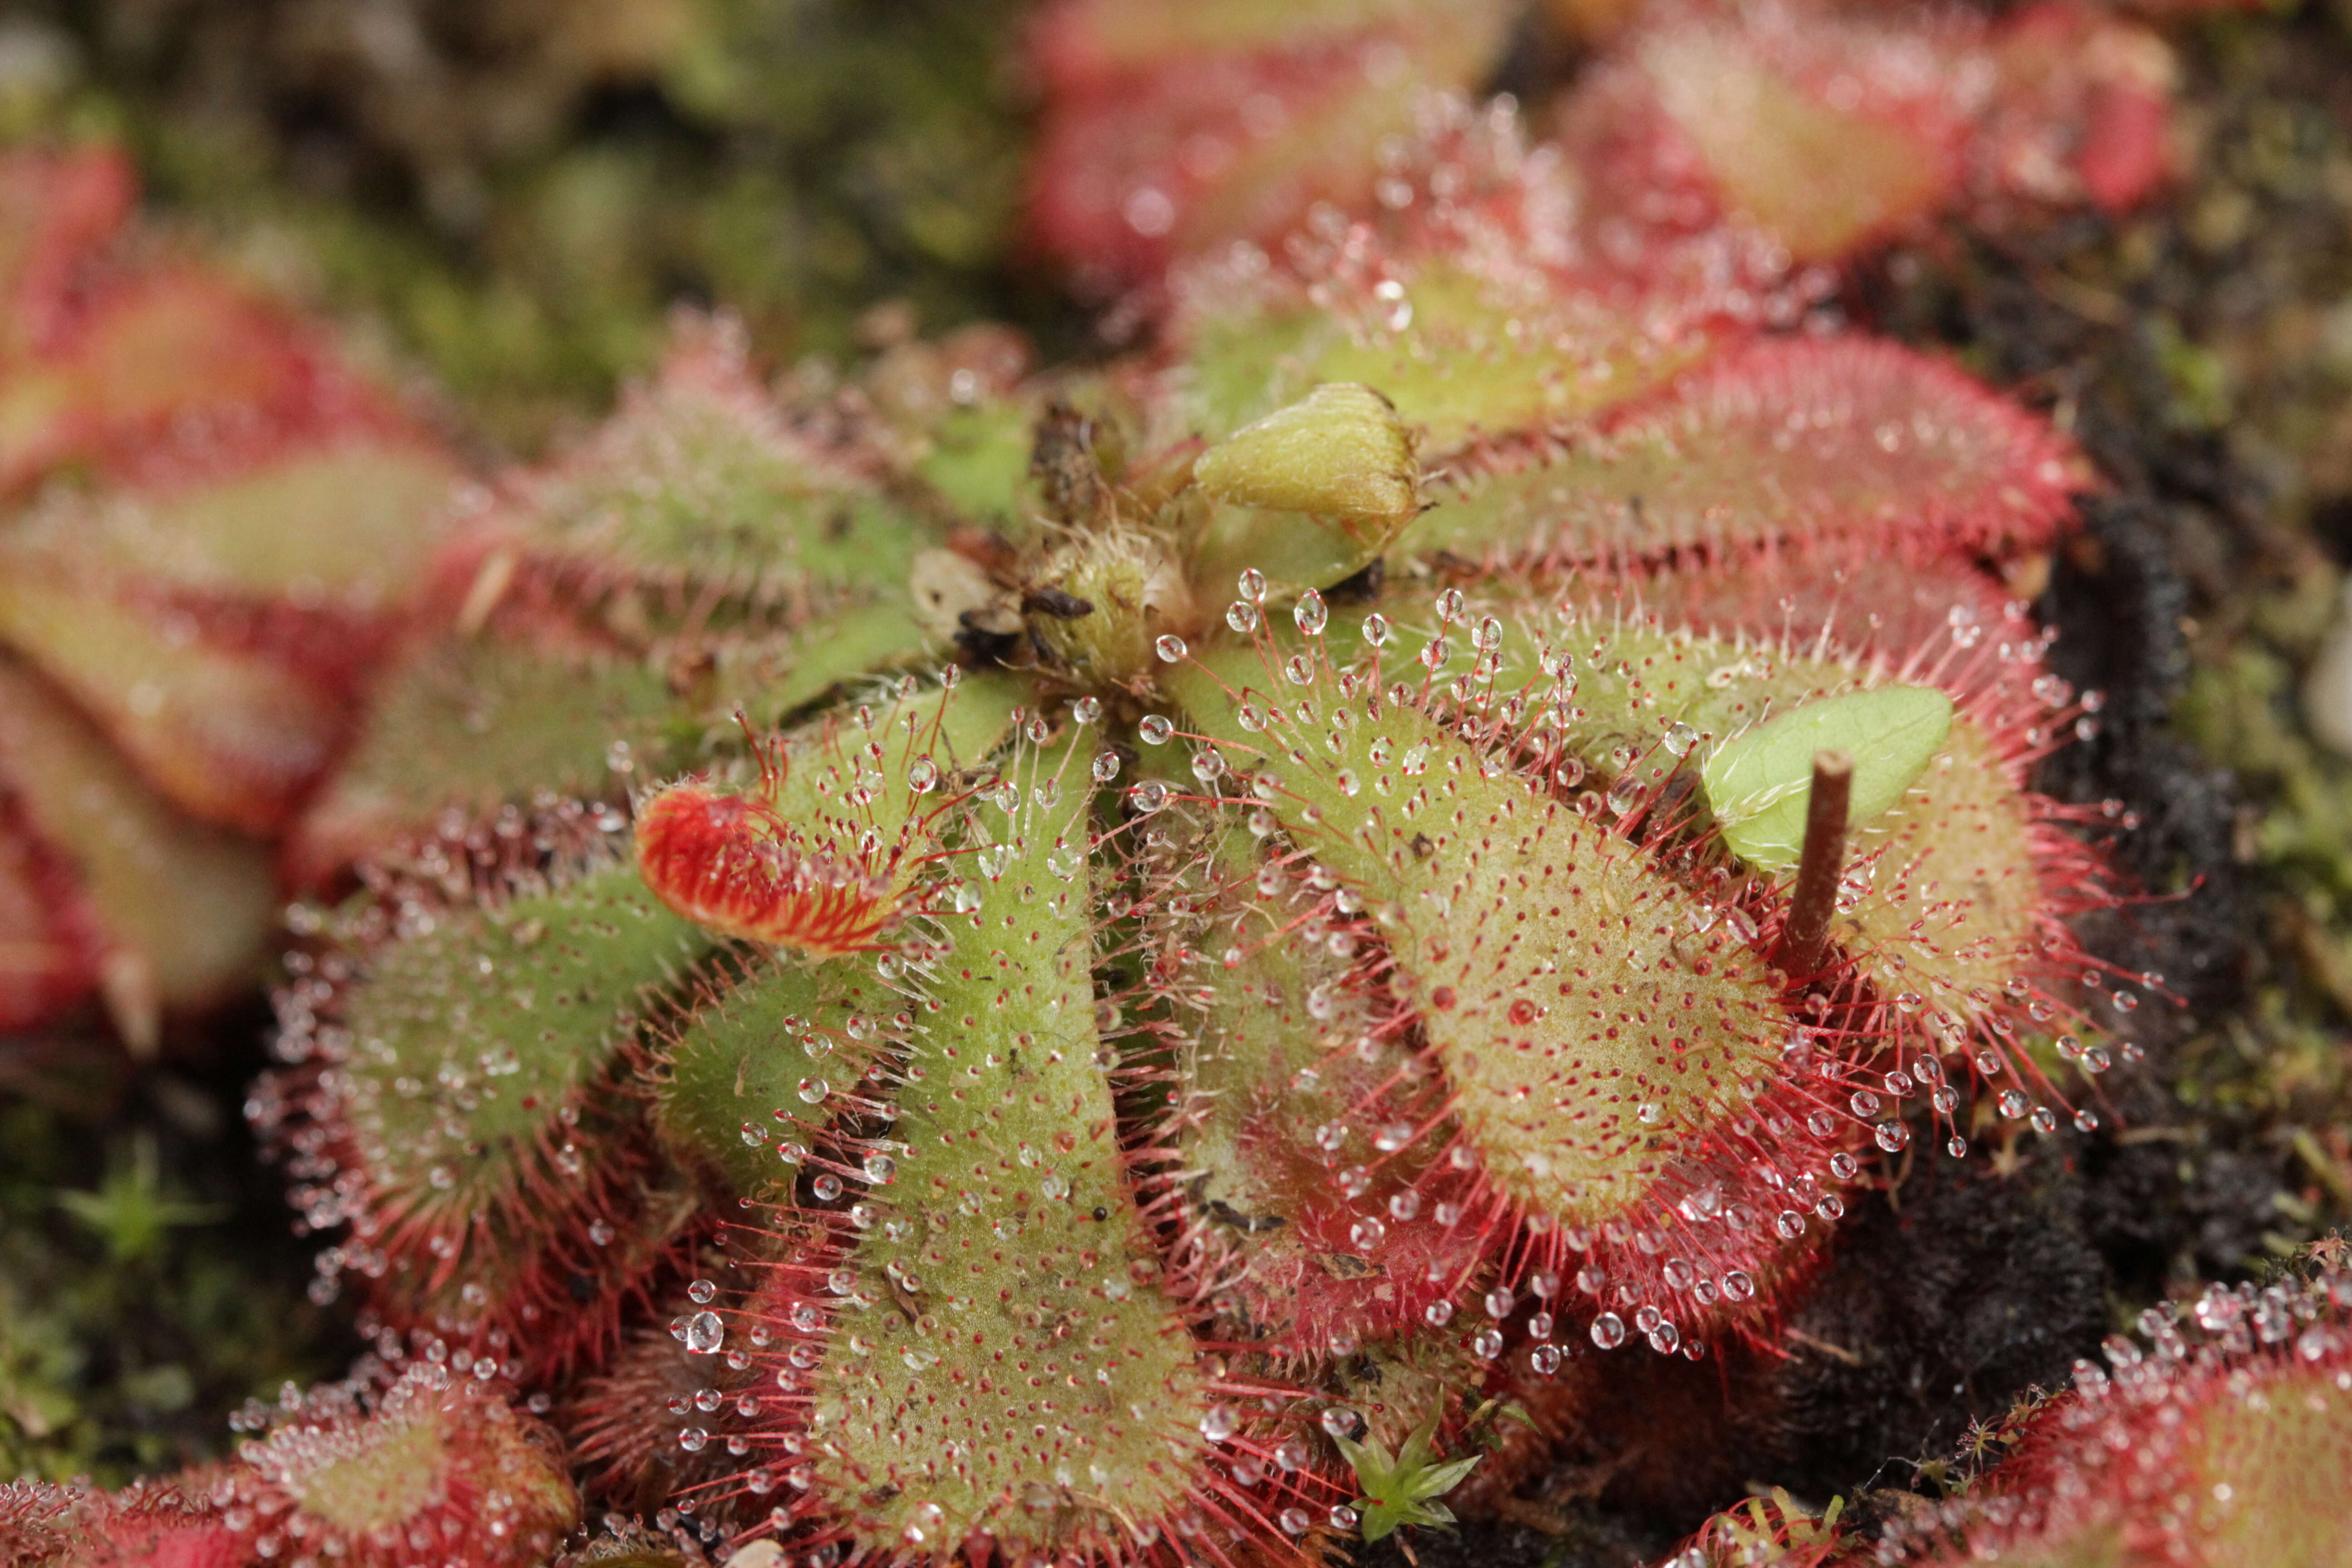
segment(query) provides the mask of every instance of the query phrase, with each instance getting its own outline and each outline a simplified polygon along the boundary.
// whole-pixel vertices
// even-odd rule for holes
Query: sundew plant
[[[347,1304],[372,1348],[348,1382],[246,1412],[237,1458],[122,1495],[25,1485],[0,1492],[0,1552],[18,1563],[1306,1563],[1510,1506],[1603,1392],[1656,1364],[1768,1353],[1866,1193],[1992,1138],[2096,1131],[2166,981],[2090,955],[2075,921],[2137,897],[2106,861],[2131,813],[2036,794],[2035,765],[2098,731],[2103,700],[2057,676],[2032,602],[2099,476],[2057,425],[1936,355],[1870,334],[1839,306],[1844,270],[1889,240],[1960,220],[1993,231],[2146,201],[2164,179],[2169,55],[2156,33],[2105,11],[1569,6],[1594,56],[1552,103],[1470,100],[1523,20],[1501,5],[1175,5],[1078,0],[1045,6],[1025,43],[1044,97],[1031,196],[1035,257],[1108,303],[1112,355],[1045,371],[1007,329],[895,339],[846,378],[765,376],[725,313],[680,316],[667,363],[569,450],[454,496],[276,857],[292,902],[271,1069],[246,1105],[319,1248],[313,1299]],[[2128,1479],[2074,1440],[2085,1422],[2134,1445],[2237,1376],[2313,1396],[2313,1444],[2341,1452],[2339,1301],[2326,1282],[2273,1298],[2213,1295],[2200,1315],[2305,1325],[2147,1374],[2127,1341],[2032,1428],[2052,1500],[2021,1513],[1981,1498],[1864,1535],[1782,1495],[1714,1520],[1675,1562],[1908,1561],[2096,1534],[2106,1562],[2239,1562],[2237,1525],[2176,1521],[2144,1555]],[[2213,1416],[2208,1450],[2174,1433],[2138,1449],[2200,1485],[2273,1440]],[[8,843],[69,855],[36,816]]]

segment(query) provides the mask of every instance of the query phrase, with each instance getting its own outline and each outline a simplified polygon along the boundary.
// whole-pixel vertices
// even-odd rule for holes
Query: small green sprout
[[[1812,700],[1735,736],[1712,753],[1702,769],[1702,782],[1727,843],[1744,861],[1771,872],[1793,868],[1801,856],[1814,756],[1822,751],[1843,751],[1855,758],[1848,824],[1853,828],[1870,823],[1902,798],[1945,742],[1952,721],[1952,700],[1939,689],[1898,685]]]
[[[1369,1433],[1364,1442],[1336,1438],[1342,1454],[1352,1464],[1362,1493],[1354,1502],[1360,1515],[1361,1537],[1368,1543],[1381,1540],[1404,1525],[1444,1527],[1454,1523],[1455,1516],[1439,1499],[1461,1483],[1484,1455],[1438,1462],[1432,1452],[1437,1419],[1433,1415],[1408,1436],[1400,1450],[1393,1458]]]
[[[56,1195],[58,1205],[104,1240],[112,1262],[134,1261],[155,1252],[172,1228],[215,1223],[227,1215],[223,1205],[189,1203],[168,1194],[162,1184],[159,1156],[152,1136],[142,1131],[134,1137],[127,1154],[119,1150],[101,1185],[94,1192],[65,1191]]]

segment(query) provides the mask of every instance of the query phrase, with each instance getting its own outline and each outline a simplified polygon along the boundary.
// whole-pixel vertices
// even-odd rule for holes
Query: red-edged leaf
[[[1653,399],[1624,410],[1600,431],[1497,445],[1466,456],[1432,510],[1406,532],[1404,547],[1476,558],[1536,553],[1566,563],[1843,535],[1862,538],[1901,555],[1988,552],[2044,544],[2063,521],[2088,474],[2073,446],[2044,422],[1948,365],[1887,342],[1846,338],[1765,340],[1711,360]]]

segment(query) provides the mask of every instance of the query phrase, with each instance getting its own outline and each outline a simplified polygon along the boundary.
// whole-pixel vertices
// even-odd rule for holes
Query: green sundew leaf
[[[683,573],[705,587],[722,586],[762,599],[793,599],[817,586],[895,585],[903,582],[913,554],[932,534],[929,521],[873,486],[857,470],[793,430],[726,333],[683,334],[654,384],[632,395],[591,441],[548,477],[534,496],[534,529],[569,552],[604,553],[641,573]]]
[[[858,1550],[879,1555],[898,1551],[912,1527],[946,1544],[989,1531],[1008,1562],[1058,1558],[1108,1514],[1084,1510],[1113,1499],[1121,1519],[1161,1521],[1187,1504],[1200,1425],[1213,1406],[1182,1314],[1158,1284],[1158,1253],[1129,1185],[1093,1008],[1099,896],[1086,859],[1093,837],[1084,753],[1072,739],[1005,763],[1014,812],[971,810],[960,822],[974,849],[975,909],[951,921],[951,945],[925,968],[928,1001],[909,1034],[891,1139],[900,1151],[894,1179],[866,1194],[885,1223],[860,1234],[845,1263],[873,1299],[904,1305],[867,1314],[855,1346],[837,1337],[809,1378],[813,1419],[828,1436],[813,1460],[817,1488],[877,1498],[853,1527]],[[1018,1355],[1060,1369],[1053,1421],[1043,1438],[1002,1416],[1003,1403],[964,1397]],[[1080,1507],[1033,1511],[1020,1500],[1090,1471],[1100,1476]]]
[[[1590,416],[1666,381],[1706,351],[1706,335],[1690,332],[1664,352],[1622,314],[1563,303],[1457,264],[1432,259],[1419,265],[1406,294],[1413,312],[1406,327],[1366,331],[1363,322],[1298,301],[1204,314],[1195,330],[1191,359],[1202,423],[1211,433],[1224,435],[1305,395],[1317,383],[1358,383],[1380,388],[1408,424],[1420,427],[1423,453],[1443,456],[1476,436],[1509,433]],[[1573,360],[1591,368],[1581,374],[1561,374],[1562,339],[1574,342]]]
[[[1870,823],[1903,796],[1944,743],[1953,718],[1949,696],[1932,688],[1899,685],[1813,700],[1732,738],[1713,752],[1702,770],[1703,785],[1727,842],[1742,859],[1769,872],[1794,867],[1801,856],[1814,756],[1823,750],[1845,751],[1854,759],[1848,826]]]
[[[592,798],[616,795],[626,781],[611,771],[614,742],[631,744],[648,776],[677,762],[658,748],[664,724],[685,706],[651,661],[572,648],[547,648],[496,633],[479,637],[440,636],[412,649],[380,676],[371,707],[347,756],[303,824],[296,860],[314,874],[385,843],[449,807],[479,814],[541,790]]]
[[[1654,38],[1640,53],[1667,113],[1696,147],[1728,205],[1779,238],[1801,262],[1840,257],[1867,238],[1931,210],[1947,190],[1948,163],[1892,119],[1830,110],[1770,67],[1732,29],[1692,26]]]
[[[541,1135],[580,1089],[609,1069],[616,1050],[632,1037],[646,1001],[674,987],[714,944],[706,932],[668,910],[643,886],[631,861],[614,861],[584,870],[545,890],[516,896],[494,907],[450,913],[375,954],[352,996],[346,1017],[359,1053],[352,1069],[352,1121],[362,1141],[378,1149],[388,1189],[423,1194],[436,1210],[456,1211],[521,1190],[520,1173],[537,1158]]]
[[[747,1141],[746,1122],[782,1141],[790,1135],[773,1113],[804,1108],[796,1089],[813,1075],[826,1076],[812,1063],[821,1051],[831,1060],[835,1079],[857,1053],[845,1030],[851,1016],[898,1005],[897,995],[883,989],[870,963],[850,958],[815,963],[787,955],[753,971],[738,984],[711,997],[679,1029],[668,1050],[670,1074],[656,1089],[656,1121],[663,1140],[682,1163],[710,1171],[739,1194],[751,1194],[795,1174],[771,1141]],[[801,1018],[801,1026],[788,1031],[781,1020]]]

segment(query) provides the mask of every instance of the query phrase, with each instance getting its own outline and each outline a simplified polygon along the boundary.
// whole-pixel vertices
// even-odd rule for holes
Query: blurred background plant
[[[894,297],[911,302],[928,331],[982,314],[1049,328],[1068,319],[1011,254],[1022,193],[1022,73],[1005,47],[1024,7],[1013,0],[898,0],[865,6],[811,0],[131,0],[93,5],[30,0],[0,24],[0,125],[118,137],[132,149],[159,204],[205,230],[244,268],[291,298],[355,318],[389,350],[415,358],[467,407],[481,435],[507,449],[533,448],[606,398],[617,375],[650,368],[670,303],[722,300],[744,316],[765,355],[850,352],[865,309]]]

